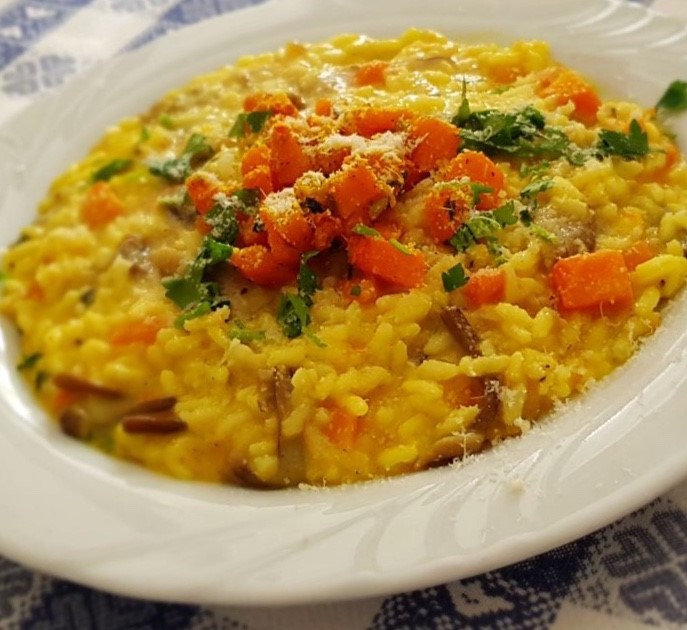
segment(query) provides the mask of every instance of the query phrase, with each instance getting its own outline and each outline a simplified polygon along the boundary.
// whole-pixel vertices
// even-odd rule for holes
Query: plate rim
[[[423,564],[417,571],[396,575],[372,575],[365,571],[319,586],[317,593],[307,592],[307,585],[267,596],[249,589],[213,592],[205,599],[201,592],[185,593],[183,583],[170,588],[169,584],[125,584],[121,576],[90,574],[87,567],[79,567],[79,561],[51,560],[33,555],[28,548],[9,544],[0,524],[0,550],[3,554],[37,570],[123,595],[197,604],[251,604],[278,605],[365,597],[430,585],[490,570],[550,549],[594,530],[641,505],[661,492],[687,473],[687,459],[677,454],[661,463],[649,480],[645,479],[640,493],[638,484],[629,483],[606,495],[611,508],[600,513],[594,504],[537,532],[534,536],[502,541],[506,549],[498,550],[498,558],[485,559],[480,552]],[[152,57],[169,46],[189,40],[207,32],[217,32],[224,23],[254,25],[265,19],[278,20],[287,12],[312,11],[318,0],[272,0],[266,3],[214,18],[185,28],[115,60],[109,67],[117,68],[136,60]],[[0,430],[0,453],[12,446],[41,443],[54,438],[58,446],[66,448],[54,462],[73,468],[80,462],[92,460],[81,452],[73,461],[74,448],[47,427],[37,427],[36,423],[22,425],[14,423],[14,435]],[[64,90],[41,99],[0,126],[0,146],[9,128],[25,126],[32,117],[48,115],[55,103],[72,96],[102,69],[104,63],[98,65],[66,86]],[[657,15],[642,7],[632,7],[621,0],[586,1],[573,3],[579,7],[604,6],[610,11],[639,15]],[[429,488],[434,488],[438,478],[450,478],[451,472],[433,471],[423,476]],[[0,367],[0,384],[6,389],[17,384],[8,373],[7,364]],[[153,485],[175,494],[179,482],[160,478]],[[356,493],[361,487],[326,490],[328,498]],[[338,0],[338,6],[347,8],[364,6],[362,0]],[[0,340],[0,358],[9,358],[4,345],[9,338],[4,327]],[[408,487],[408,478],[383,483],[400,488]],[[26,399],[15,397],[13,409],[26,410]],[[130,470],[125,478],[137,480],[150,474]],[[448,0],[439,0],[428,3],[433,7],[448,5]],[[0,415],[9,411],[3,399]],[[293,500],[297,506],[307,494]],[[289,491],[281,497],[293,496],[294,491]],[[477,3],[465,3],[461,9]],[[257,507],[266,507],[259,500]],[[401,5],[412,6],[404,0]],[[365,491],[359,494],[377,494]],[[674,47],[666,47],[667,53]]]

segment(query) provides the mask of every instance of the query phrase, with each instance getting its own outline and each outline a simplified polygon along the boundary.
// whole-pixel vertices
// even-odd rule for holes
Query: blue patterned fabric
[[[293,628],[368,628],[372,630],[441,630],[481,628],[520,629],[591,627],[687,627],[687,515],[680,503],[663,497],[609,527],[550,552],[503,569],[452,583],[381,598],[361,605],[357,603],[266,612],[238,609],[209,609],[192,606],[155,603],[120,597],[41,575],[0,557],[0,629],[53,630],[92,629],[115,630],[142,630],[146,629],[195,630]],[[0,92],[9,105],[59,85],[93,61],[63,45],[60,34],[79,11],[90,10],[113,16],[140,16],[140,27],[124,44],[114,42],[115,51],[136,48],[185,25],[265,0],[20,0],[0,8]]]

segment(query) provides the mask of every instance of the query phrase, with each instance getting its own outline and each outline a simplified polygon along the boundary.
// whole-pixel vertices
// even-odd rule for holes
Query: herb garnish
[[[235,318],[234,322],[235,326],[227,333],[230,338],[239,340],[242,343],[249,343],[255,341],[264,341],[266,337],[265,331],[255,331],[249,330],[241,320]]]
[[[443,286],[446,292],[450,292],[465,285],[468,281],[465,271],[461,263],[458,263],[441,274]]]
[[[350,291],[350,295],[357,297],[359,297],[362,293],[362,289],[361,285],[357,284],[351,287]]]
[[[149,164],[149,170],[152,175],[166,179],[171,182],[176,183],[181,183],[190,175],[193,163],[209,158],[213,154],[213,149],[208,143],[206,137],[200,134],[194,133],[189,139],[182,153],[178,158],[174,158],[158,161],[154,161]]]
[[[491,155],[506,154],[514,157],[529,158],[535,157],[552,159],[565,157],[574,164],[581,159],[576,156],[575,147],[562,131],[546,126],[545,116],[532,106],[527,106],[521,110],[508,113],[493,109],[472,112],[465,116],[467,109],[462,103],[460,112],[452,119],[452,123],[459,127],[464,149],[476,150]]]
[[[687,109],[687,82],[680,80],[674,80],[668,87],[657,103],[656,110],[663,110],[669,112],[679,112]]]
[[[480,202],[481,195],[484,194],[493,192],[495,190],[491,187],[480,183],[470,183],[469,185],[472,191],[473,199],[473,206],[477,206]]]
[[[163,280],[162,283],[166,290],[166,297],[173,301],[183,311],[174,324],[181,328],[186,321],[206,314],[223,306],[230,305],[229,300],[221,296],[219,287],[216,282],[208,281],[206,277],[206,272],[216,265],[229,259],[233,251],[233,247],[228,244],[222,243],[207,235],[203,241],[199,252],[194,261],[188,265],[184,275]]]
[[[16,365],[17,369],[21,371],[25,370],[29,370],[35,367],[40,360],[42,359],[43,355],[42,353],[34,353],[24,357],[19,364]]]
[[[317,337],[308,331],[307,327],[311,321],[309,310],[313,303],[312,297],[317,289],[317,277],[307,263],[308,260],[320,252],[308,252],[302,255],[297,280],[297,293],[288,292],[282,293],[276,317],[277,321],[281,324],[284,334],[291,339],[304,334],[318,345],[324,345]]]
[[[599,140],[598,147],[599,153],[603,156],[610,156],[615,155],[627,159],[633,159],[647,155],[649,151],[648,137],[635,118],[629,124],[629,133],[618,132],[604,129],[599,132]]]
[[[352,230],[352,232],[358,235],[370,237],[381,237],[381,233],[375,229],[361,223],[356,224]]]
[[[275,112],[269,111],[255,111],[248,113],[243,112],[238,115],[236,120],[229,132],[229,137],[236,138],[242,138],[246,136],[246,127],[253,133],[257,133],[262,130],[266,122]]]
[[[133,160],[129,159],[117,158],[106,164],[94,172],[91,177],[93,182],[102,181],[107,181],[112,178],[112,177],[125,171],[133,164]]]
[[[517,220],[515,213],[515,205],[514,201],[510,201],[492,211],[482,211],[475,213],[458,229],[448,242],[458,251],[464,251],[469,247],[475,244],[480,240],[485,240],[491,252],[496,254],[500,253],[498,244],[495,234],[504,227],[515,224]]]
[[[520,192],[520,198],[527,199],[535,197],[536,195],[549,189],[554,185],[553,179],[543,178],[541,179],[537,179],[524,186]]]

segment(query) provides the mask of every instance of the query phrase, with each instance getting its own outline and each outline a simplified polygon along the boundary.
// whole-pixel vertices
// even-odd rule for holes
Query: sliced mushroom
[[[475,430],[482,432],[490,441],[499,435],[497,429],[499,421],[500,395],[501,384],[499,378],[492,376],[482,377],[482,382],[484,389],[484,395],[480,410],[473,426]],[[447,307],[440,313],[443,321],[454,338],[472,357],[482,356],[479,336],[460,309],[456,307]]]
[[[267,482],[259,478],[248,466],[246,462],[244,462],[233,468],[232,473],[232,481],[238,485],[253,489],[262,490],[274,490],[283,487],[279,485]]]
[[[441,313],[442,320],[453,337],[472,357],[476,357],[481,356],[480,343],[479,336],[469,322],[460,308],[454,306],[450,306],[443,309]]]
[[[177,401],[176,397],[162,397],[164,398],[149,399],[141,402],[129,410],[127,415],[129,415],[152,413],[167,411],[171,409],[176,405]]]
[[[120,399],[124,397],[123,393],[119,391],[81,378],[67,373],[60,373],[53,377],[54,384],[62,389],[76,394],[93,395],[103,398],[114,399]]]
[[[170,434],[182,431],[187,428],[187,424],[175,414],[171,413],[149,414],[140,413],[128,415],[122,418],[121,424],[124,431],[131,434]]]
[[[58,420],[62,431],[67,435],[73,438],[84,440],[89,436],[91,428],[91,424],[88,416],[85,410],[79,407],[72,406],[65,409],[60,415]]]
[[[586,219],[577,219],[561,216],[551,206],[543,206],[536,213],[535,224],[556,237],[555,253],[558,258],[564,258],[579,254],[596,251],[596,233],[593,216]]]
[[[447,436],[438,440],[427,453],[417,460],[416,464],[416,468],[422,470],[429,468],[444,466],[471,453],[478,452],[482,447],[485,441],[484,436],[476,433],[468,433],[463,435],[455,435]]]

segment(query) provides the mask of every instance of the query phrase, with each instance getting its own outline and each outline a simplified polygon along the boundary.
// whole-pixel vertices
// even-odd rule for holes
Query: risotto
[[[321,44],[290,44],[278,52],[242,59],[165,96],[146,113],[113,126],[85,158],[54,181],[33,222],[3,256],[1,311],[20,331],[23,356],[18,365],[39,400],[66,434],[114,455],[177,478],[268,488],[306,484],[332,485],[417,471],[448,463],[522,433],[626,361],[659,324],[665,303],[681,289],[687,274],[687,167],[661,121],[684,85],[677,81],[653,110],[621,101],[602,101],[590,80],[553,60],[546,44],[532,40],[507,47],[468,44],[414,29],[391,41],[346,35]]]

